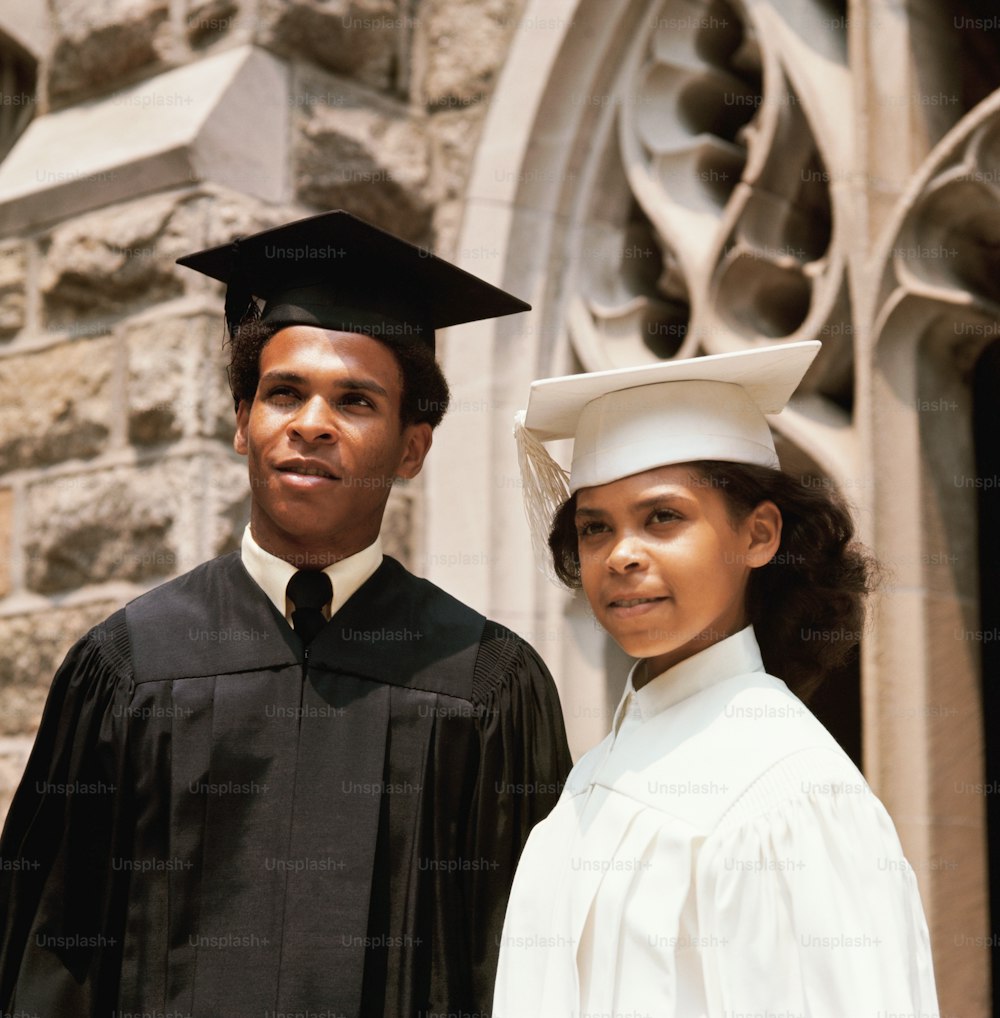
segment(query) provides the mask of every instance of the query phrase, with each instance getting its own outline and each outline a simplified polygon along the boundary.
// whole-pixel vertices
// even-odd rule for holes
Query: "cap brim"
[[[532,383],[524,424],[542,441],[574,437],[581,412],[591,401],[609,393],[653,384],[687,381],[707,381],[726,382],[742,386],[763,414],[778,413],[784,408],[821,346],[819,341],[809,340],[758,349],[661,362],[633,368],[624,368],[538,380]]]

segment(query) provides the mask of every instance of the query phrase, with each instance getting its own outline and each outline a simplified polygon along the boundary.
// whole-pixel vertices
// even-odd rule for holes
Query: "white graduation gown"
[[[754,1015],[821,1018],[877,1018],[938,1014],[928,932],[915,881],[887,812],[836,741],[781,681],[766,674],[751,626],[688,659],[633,692],[631,674],[610,735],[578,762],[554,811],[532,831],[516,873],[502,938],[493,1018],[737,1018]]]

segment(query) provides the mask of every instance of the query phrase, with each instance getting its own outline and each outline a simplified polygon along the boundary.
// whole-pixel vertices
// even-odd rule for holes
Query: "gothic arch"
[[[603,675],[604,643],[577,602],[571,608],[535,568],[522,519],[510,422],[534,377],[821,335],[827,340],[802,400],[776,422],[789,448],[798,448],[839,486],[854,486],[857,473],[851,411],[853,349],[842,238],[849,212],[839,182],[847,172],[843,91],[826,88],[813,69],[817,52],[844,85],[844,24],[826,33],[821,3],[791,32],[766,5],[666,0],[568,0],[529,5],[493,103],[470,183],[458,256],[530,300],[536,307],[527,323],[483,323],[459,348],[445,341],[444,365],[459,397],[457,411],[441,430],[427,488],[427,569],[443,584],[535,639],[560,681],[575,750],[581,751],[604,734],[610,698]],[[458,475],[478,494],[456,506],[447,479]],[[620,681],[623,663],[613,659],[611,687]],[[484,237],[492,246],[487,266],[482,261]]]
[[[991,127],[999,103],[993,95],[953,127],[918,171],[871,257],[865,232],[874,229],[885,151],[870,142],[865,57],[842,4],[821,1],[538,0],[529,3],[488,116],[469,187],[458,258],[534,303],[527,323],[484,323],[459,346],[445,340],[444,363],[459,400],[459,412],[442,428],[427,487],[428,569],[433,578],[532,638],[557,676],[576,753],[602,736],[623,670],[577,601],[568,602],[535,568],[521,510],[510,422],[534,377],[801,338],[822,338],[825,348],[794,407],[774,422],[789,464],[807,464],[842,490],[858,509],[862,535],[889,567],[889,581],[862,656],[864,770],[893,815],[921,885],[935,948],[943,1011],[986,1014],[989,980],[983,952],[958,946],[957,935],[982,938],[987,931],[982,801],[954,802],[953,782],[982,783],[981,707],[971,649],[942,642],[955,626],[975,629],[975,512],[948,471],[974,477],[968,412],[948,415],[941,404],[969,406],[968,375],[1000,307],[998,284],[982,270],[995,243],[998,137]],[[916,29],[905,20],[868,26],[863,44],[908,47]],[[952,264],[920,253],[953,245],[963,253]],[[457,504],[453,494],[457,476],[471,493]],[[851,3],[856,19],[874,17],[868,7]]]

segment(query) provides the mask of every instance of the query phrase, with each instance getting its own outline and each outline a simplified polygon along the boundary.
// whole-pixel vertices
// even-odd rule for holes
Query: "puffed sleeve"
[[[0,900],[4,905],[0,936],[0,1013],[36,1014],[40,1017],[110,1015],[114,1009],[122,932],[124,876],[113,866],[125,800],[121,730],[131,690],[124,615],[121,611],[75,644],[55,676],[32,752],[0,838]]]
[[[906,861],[890,818],[853,764],[824,749],[799,752],[769,770],[737,803],[699,853],[697,868],[697,904],[709,1016],[749,1013],[785,1013],[824,1018],[875,1018],[889,1014],[937,1014],[938,1010],[928,932],[913,870]]]
[[[572,765],[558,695],[550,674],[531,646],[497,623],[487,622],[475,671],[473,696],[479,728],[481,766],[471,807],[466,854],[473,863],[467,874],[465,911],[471,955],[475,1001],[481,1014],[490,1013],[505,911],[517,863],[532,827],[549,814],[559,797]]]

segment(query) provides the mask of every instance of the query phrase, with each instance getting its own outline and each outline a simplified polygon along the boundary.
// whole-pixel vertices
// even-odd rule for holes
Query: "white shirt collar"
[[[706,648],[651,679],[637,691],[634,687],[633,678],[637,670],[645,665],[643,660],[637,661],[630,670],[623,695],[614,717],[613,731],[617,733],[626,715],[631,715],[640,720],[648,719],[715,683],[737,676],[753,672],[766,672],[752,626],[748,627]]]
[[[251,535],[248,524],[244,531],[241,548],[241,559],[250,576],[261,588],[282,615],[290,622],[292,608],[286,597],[287,584],[297,570],[294,566],[261,548]],[[373,543],[358,553],[338,561],[322,570],[330,577],[333,588],[333,597],[327,618],[332,617],[357,590],[377,569],[382,562],[383,554],[380,536]]]

